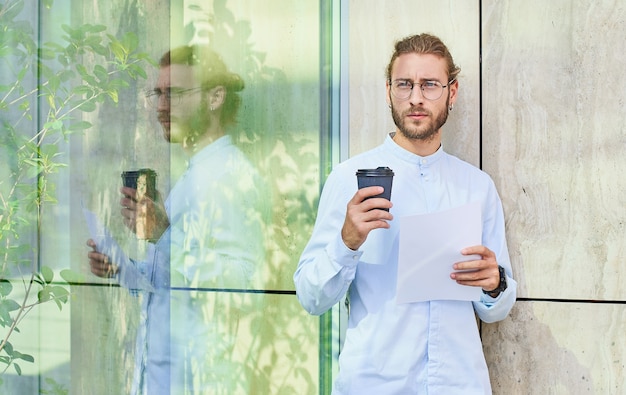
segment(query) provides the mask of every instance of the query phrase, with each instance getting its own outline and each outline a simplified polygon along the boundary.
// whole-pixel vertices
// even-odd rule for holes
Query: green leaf
[[[13,347],[11,343],[7,341],[5,344],[4,348],[3,350],[10,356],[12,356],[14,352],[14,351]]]
[[[40,51],[39,55],[41,59],[47,60],[51,60],[55,58],[56,56],[56,52],[51,49],[43,48]]]
[[[69,292],[65,287],[58,285],[52,287],[51,291],[57,299],[58,298],[61,302],[66,303],[68,300]]]
[[[68,283],[78,283],[85,282],[85,278],[83,274],[74,271],[70,269],[65,269],[60,272],[60,276]]]
[[[54,277],[54,274],[51,268],[47,266],[42,266],[41,271],[42,276],[46,284],[48,284],[52,282]]]
[[[28,362],[34,363],[34,357],[31,355],[26,354],[22,354],[20,353],[19,359],[21,359]]]
[[[0,310],[5,310],[3,311],[9,312],[19,310],[20,306],[15,300],[11,299],[4,299],[0,301]]]
[[[139,44],[139,41],[137,35],[132,32],[127,32],[124,36],[122,40],[123,43],[129,52],[132,52],[136,50]]]
[[[139,76],[143,78],[143,79],[147,79],[147,74],[144,69],[139,66],[135,64],[131,64],[130,66],[129,64],[128,70],[132,77],[136,79],[136,76]]]
[[[101,33],[107,30],[107,26],[105,25],[97,24],[99,25],[94,25],[88,24],[88,32],[96,34]]]
[[[0,279],[0,296],[8,296],[11,292],[13,288],[13,287],[9,280],[5,279]]]
[[[48,80],[48,84],[49,86],[50,92],[54,94],[59,88],[61,82],[60,78],[56,75],[55,76],[51,76]]]
[[[57,120],[53,121],[47,122],[43,125],[45,129],[49,129],[58,130],[62,128],[63,124],[64,123],[60,120]]]
[[[119,41],[115,41],[110,44],[110,48],[113,53],[118,61],[122,63],[126,63],[126,50],[123,46]]]
[[[71,123],[68,129],[70,131],[79,131],[88,129],[92,127],[93,126],[90,122],[84,121],[78,121],[80,122],[75,122]]]
[[[3,7],[3,13],[6,13],[3,17],[8,19],[6,20],[12,20],[18,16],[21,12],[24,7],[24,2],[18,2],[12,5],[12,7],[7,7],[5,10]]]
[[[118,103],[118,92],[114,90],[112,91],[108,91],[107,94],[112,100],[114,103]]]
[[[38,300],[41,304],[50,300],[52,296],[48,287],[45,287],[45,288],[39,291],[37,297],[38,295]]]
[[[109,78],[109,76],[106,70],[103,66],[97,64],[94,68],[94,73],[96,77],[101,81],[99,82],[107,82]]]
[[[46,285],[45,284],[45,283],[41,277],[42,276],[38,275],[37,276],[33,278],[33,281],[38,284],[42,286]]]
[[[73,88],[72,92],[79,95],[88,94],[92,94],[94,89],[86,85],[81,85]]]
[[[79,107],[80,110],[86,112],[91,112],[95,111],[97,107],[95,103],[90,101],[87,101],[82,104]]]
[[[22,372],[21,368],[18,363],[13,363],[14,368],[17,374],[21,376]]]

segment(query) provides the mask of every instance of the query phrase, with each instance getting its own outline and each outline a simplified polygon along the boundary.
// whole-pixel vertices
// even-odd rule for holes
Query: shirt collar
[[[421,165],[432,164],[439,160],[444,154],[442,145],[441,144],[437,151],[430,155],[426,156],[420,156],[413,153],[403,148],[396,143],[393,138],[396,132],[392,132],[388,134],[384,143],[385,147],[390,150],[393,154],[399,158],[412,164]]]
[[[192,156],[189,160],[188,164],[188,168],[198,163],[213,157],[217,154],[222,150],[232,145],[232,141],[230,135],[225,135],[216,140],[208,145]]]

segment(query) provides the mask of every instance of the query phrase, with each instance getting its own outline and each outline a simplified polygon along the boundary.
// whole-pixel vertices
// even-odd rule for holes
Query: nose
[[[158,96],[157,105],[157,111],[160,112],[169,110],[170,106],[170,99],[169,101],[165,94],[162,94]]]
[[[419,104],[423,103],[425,99],[420,85],[415,84],[412,90],[411,90],[409,98],[408,98],[411,105]]]

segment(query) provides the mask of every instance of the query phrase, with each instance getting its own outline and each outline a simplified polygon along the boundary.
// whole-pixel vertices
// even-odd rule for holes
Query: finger
[[[120,209],[120,213],[124,219],[130,219],[134,218],[135,214],[135,211],[127,207],[124,207]]]
[[[393,219],[393,215],[388,211],[378,209],[382,206],[387,205],[383,202],[391,203],[385,199],[369,199],[371,200],[375,200],[380,202],[369,202],[369,200],[361,204],[365,210],[360,214],[361,217],[364,222],[379,221],[384,221],[385,223]]]
[[[495,257],[495,254],[491,250],[486,247],[481,245],[477,245],[477,246],[468,247],[461,250],[462,255],[473,255],[475,254],[480,255],[484,258],[493,257]]]
[[[120,205],[125,208],[132,209],[132,210],[136,209],[136,205],[137,201],[132,198],[125,196],[120,199]]]
[[[494,289],[499,284],[499,272],[496,265],[495,271],[492,266],[487,266],[483,269],[466,271],[451,272],[450,277],[458,283],[464,285],[481,287],[488,290]]]
[[[384,198],[371,198],[366,200],[361,203],[362,209],[367,212],[378,209],[384,211],[388,211],[393,205],[390,201]]]
[[[120,190],[121,193],[125,196],[129,198],[134,199],[136,198],[136,189],[128,187],[121,187]]]
[[[457,271],[471,271],[482,270],[489,267],[488,261],[481,259],[481,257],[477,255],[475,259],[464,261],[458,262],[453,265],[453,269]]]
[[[370,186],[372,187],[367,187],[359,189],[352,198],[351,203],[356,204],[363,202],[366,198],[374,196],[383,193],[384,188],[380,186]]]

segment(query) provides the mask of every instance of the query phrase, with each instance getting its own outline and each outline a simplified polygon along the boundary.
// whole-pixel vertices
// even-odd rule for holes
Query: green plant
[[[117,103],[119,92],[128,87],[131,81],[146,78],[145,65],[150,62],[147,55],[138,51],[138,38],[132,33],[124,34],[119,38],[106,32],[106,26],[87,24],[76,27],[62,25],[64,34],[59,42],[47,42],[40,44],[30,22],[23,19],[25,0],[8,0],[0,3],[0,122],[1,126],[0,143],[5,164],[0,169],[0,329],[0,370],[4,373],[11,365],[17,373],[21,374],[20,362],[34,362],[33,356],[21,353],[13,347],[9,339],[17,331],[25,315],[43,303],[54,302],[61,309],[70,298],[69,284],[76,279],[76,274],[66,269],[59,273],[65,281],[55,282],[53,270],[42,263],[37,251],[42,214],[48,207],[57,203],[55,186],[50,177],[66,167],[60,149],[73,135],[87,131],[93,125],[83,118],[83,114],[94,111],[104,102]],[[53,0],[41,2],[47,9],[53,6]]]
[[[265,229],[268,256],[262,266],[262,291],[283,290],[284,295],[240,296],[236,304],[241,308],[234,313],[220,298],[204,295],[199,314],[203,314],[206,321],[227,328],[217,337],[221,348],[219,356],[207,355],[207,366],[215,367],[193,377],[199,382],[214,383],[212,390],[214,394],[242,394],[251,392],[269,394],[313,394],[318,392],[319,384],[308,366],[313,362],[317,368],[317,354],[309,351],[318,346],[317,319],[308,316],[290,292],[293,287],[292,277],[295,266],[314,225],[319,187],[319,151],[317,118],[308,120],[309,124],[302,125],[302,108],[315,108],[317,96],[307,95],[312,102],[302,101],[297,90],[306,90],[304,81],[288,81],[284,71],[266,64],[267,54],[256,49],[254,43],[254,35],[249,21],[237,18],[227,6],[227,0],[214,1],[211,8],[189,7],[204,17],[186,26],[189,40],[202,26],[211,26],[205,32],[208,43],[222,56],[229,67],[243,77],[247,87],[242,91],[242,104],[236,134],[238,145],[250,158],[266,180],[267,185],[272,192],[272,219]],[[216,371],[220,373],[219,377],[210,374]]]

